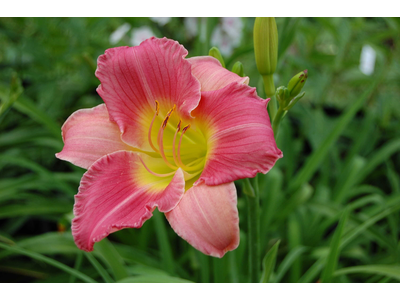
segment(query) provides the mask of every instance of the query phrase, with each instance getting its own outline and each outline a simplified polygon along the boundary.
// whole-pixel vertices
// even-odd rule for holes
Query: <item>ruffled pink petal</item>
[[[193,113],[199,126],[203,128],[207,141],[208,149],[205,166],[200,178],[195,184],[204,183],[208,185],[217,185],[237,180],[243,178],[253,177],[259,172],[265,173],[269,171],[278,159],[283,156],[281,151],[277,148],[266,107],[268,100],[263,100],[257,96],[255,89],[243,84],[233,83],[220,90],[202,93],[202,99],[199,106]]]
[[[103,157],[95,162],[84,175],[80,183],[79,192],[75,197],[74,213],[75,217],[72,222],[72,232],[75,242],[80,249],[92,252],[94,243],[99,241],[112,232],[125,228],[140,228],[144,222],[152,216],[152,212],[157,205],[160,212],[168,212],[176,206],[183,195],[185,184],[182,170],[178,169],[174,176],[161,178],[149,174],[144,168],[137,153],[125,151],[118,151]]]
[[[122,140],[132,146],[146,150],[150,149],[147,138],[147,133],[151,119],[156,109],[155,101],[159,101],[161,114],[165,115],[174,105],[181,118],[191,118],[190,113],[198,104],[200,100],[200,85],[198,81],[191,73],[191,64],[183,58],[187,55],[187,50],[177,42],[166,38],[159,39],[155,38],[150,38],[136,47],[120,47],[109,49],[98,58],[98,66],[96,74],[102,84],[96,89],[107,105],[111,120],[117,123],[122,133]]]
[[[228,183],[223,185],[215,186],[200,185],[191,187],[185,194],[177,206],[171,211],[165,214],[175,232],[195,248],[205,254],[221,258],[228,251],[236,249],[239,244],[239,220],[237,206],[237,200],[236,189],[234,183]]]
[[[56,154],[57,158],[68,161],[82,168],[88,168],[98,159],[107,154],[120,150],[127,150],[131,148],[127,144],[123,143],[120,137],[121,134],[117,125],[109,120],[109,116],[105,105],[102,104],[90,109],[82,109],[75,112],[68,118],[62,127],[62,134],[64,145],[62,152]]]
[[[233,82],[235,82],[248,85],[249,81],[249,77],[241,77],[234,73],[222,67],[221,63],[213,57],[209,56],[200,56],[198,57],[194,57],[187,59],[192,65],[192,74],[200,81],[201,87],[201,91],[211,91],[220,89],[224,87]]]

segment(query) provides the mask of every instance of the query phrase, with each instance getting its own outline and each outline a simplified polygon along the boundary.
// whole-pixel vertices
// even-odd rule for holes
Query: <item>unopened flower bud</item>
[[[275,88],[274,84],[273,75],[276,69],[278,56],[278,33],[275,18],[271,17],[257,17],[255,21],[253,32],[254,46],[254,50],[257,68],[259,72],[263,78],[265,90],[267,97],[272,97],[275,93]]]
[[[244,75],[243,64],[239,61],[238,61],[233,65],[232,70],[232,72],[240,76],[241,77],[245,76]]]
[[[222,67],[226,68],[225,67],[225,64],[221,54],[218,48],[216,47],[212,47],[209,51],[209,56],[211,56],[215,58],[221,63]]]
[[[276,91],[276,96],[278,101],[282,107],[285,107],[287,103],[286,104],[287,100],[291,100],[289,98],[289,91],[286,87],[283,86],[279,87],[278,87]]]
[[[301,91],[304,86],[306,81],[308,77],[308,73],[307,69],[295,75],[289,82],[287,87],[289,91],[291,99],[297,96]]]
[[[261,75],[271,75],[275,72],[277,64],[278,54],[278,33],[275,18],[271,17],[257,17],[255,21],[253,33],[254,43],[254,48],[256,63],[258,70]]]

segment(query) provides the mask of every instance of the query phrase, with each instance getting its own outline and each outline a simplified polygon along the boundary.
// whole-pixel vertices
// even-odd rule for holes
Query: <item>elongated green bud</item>
[[[245,76],[244,75],[244,73],[243,64],[239,61],[238,61],[233,65],[232,70],[232,72],[235,73],[241,77]]]
[[[217,59],[221,63],[222,67],[226,68],[225,67],[225,64],[221,54],[218,48],[216,47],[212,47],[209,51],[209,56],[211,56]]]
[[[257,17],[255,21],[253,33],[254,43],[254,48],[256,63],[258,70],[261,75],[271,75],[275,72],[277,64],[278,54],[278,33],[275,18],[271,17]]]
[[[289,82],[287,88],[289,90],[289,94],[291,98],[296,97],[301,91],[305,84],[308,77],[308,71],[307,69],[301,72],[300,72],[293,77],[292,78]]]
[[[273,75],[276,69],[278,56],[278,33],[275,18],[271,17],[257,17],[255,21],[253,32],[254,45],[254,49],[257,68],[260,74],[263,76],[264,86],[267,97],[272,97],[275,93],[275,88],[274,84]]]

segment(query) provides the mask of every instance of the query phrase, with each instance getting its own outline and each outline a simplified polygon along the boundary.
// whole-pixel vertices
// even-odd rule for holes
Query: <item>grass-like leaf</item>
[[[327,258],[326,264],[322,274],[321,281],[325,283],[331,282],[332,277],[337,265],[338,260],[339,256],[340,250],[339,248],[344,228],[346,223],[349,216],[349,210],[345,210],[342,216],[336,229],[331,242],[329,254]]]
[[[1,243],[0,244],[0,248],[14,252],[18,254],[30,257],[37,260],[41,261],[59,269],[65,272],[75,276],[85,282],[91,283],[95,283],[96,281],[90,277],[70,267],[55,260],[34,252],[23,249],[16,246],[9,246],[5,244]]]
[[[271,248],[266,254],[263,260],[263,270],[261,280],[262,283],[268,283],[275,266],[277,257],[277,253],[280,242],[280,240],[278,240]]]
[[[356,273],[377,274],[387,276],[392,278],[395,279],[400,282],[400,265],[365,265],[363,266],[358,266],[345,268],[337,270],[334,274],[335,278],[337,276],[348,274]]]

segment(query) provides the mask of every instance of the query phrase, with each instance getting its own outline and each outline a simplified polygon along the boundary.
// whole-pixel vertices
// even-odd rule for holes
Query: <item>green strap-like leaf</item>
[[[336,271],[333,276],[337,276],[354,273],[359,273],[378,274],[390,277],[400,281],[400,266],[398,265],[363,265],[365,266],[360,266],[344,268]]]
[[[95,257],[90,253],[85,252],[84,254],[86,257],[94,267],[106,283],[110,283],[114,282],[113,280],[108,273],[101,264],[97,261]]]
[[[98,242],[95,246],[95,250],[103,259],[110,267],[113,272],[116,281],[120,280],[128,276],[127,270],[126,270],[123,258],[120,255],[114,247],[112,243],[106,238]]]
[[[329,253],[325,267],[323,271],[321,281],[325,283],[330,283],[337,265],[338,260],[340,251],[340,245],[343,232],[345,225],[349,216],[349,211],[350,210],[346,209],[343,214],[341,218],[333,236],[331,244]]]
[[[280,242],[280,240],[278,240],[269,251],[268,251],[263,260],[263,271],[261,279],[262,284],[263,283],[268,283],[271,273],[272,273],[275,266],[276,262],[277,253]]]
[[[9,246],[5,244],[1,243],[0,244],[0,248],[23,255],[27,256],[32,258],[46,263],[60,269],[65,272],[75,276],[85,282],[91,283],[95,283],[96,281],[90,277],[82,273],[71,268],[70,267],[55,260],[47,257],[40,254],[23,249],[16,246]]]
[[[141,275],[137,276],[129,277],[123,279],[117,282],[124,283],[192,283],[192,282],[181,278],[169,276],[161,275]]]

